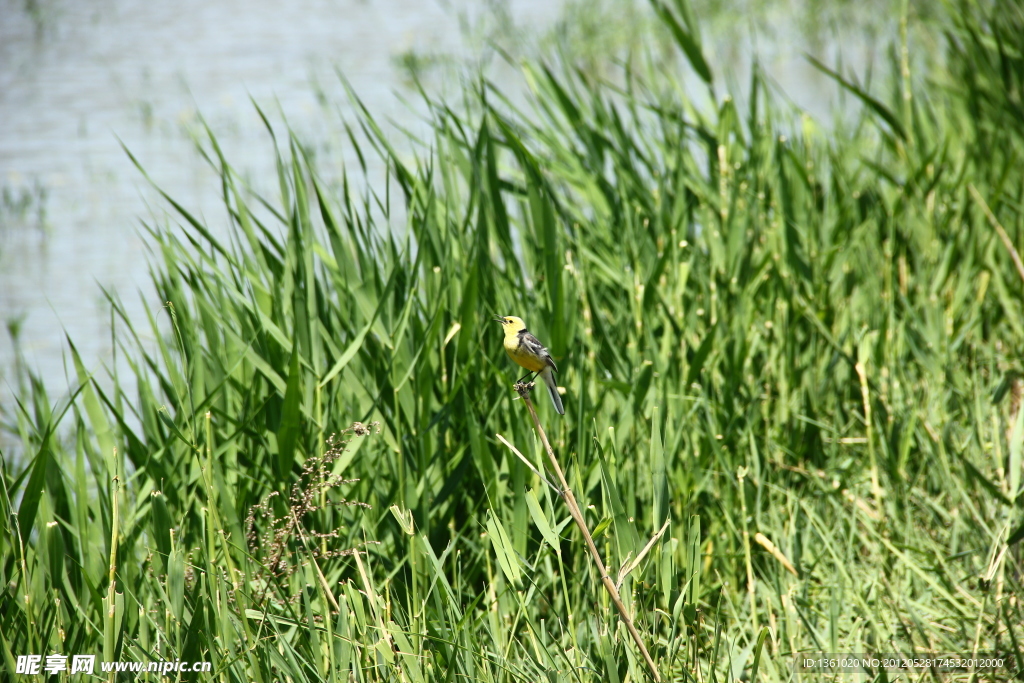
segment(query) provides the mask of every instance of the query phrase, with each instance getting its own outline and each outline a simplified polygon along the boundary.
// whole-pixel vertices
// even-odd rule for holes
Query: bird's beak
[[[496,316],[494,319],[494,321],[504,324],[504,318],[500,316]]]

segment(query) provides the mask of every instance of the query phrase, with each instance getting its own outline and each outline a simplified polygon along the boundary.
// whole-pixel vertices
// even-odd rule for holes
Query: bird
[[[509,357],[519,365],[529,371],[517,383],[532,375],[541,377],[547,386],[554,408],[560,415],[564,415],[564,409],[554,376],[557,368],[549,352],[539,340],[527,330],[525,323],[521,318],[513,316],[499,316],[494,319],[503,325],[504,335],[504,348]]]

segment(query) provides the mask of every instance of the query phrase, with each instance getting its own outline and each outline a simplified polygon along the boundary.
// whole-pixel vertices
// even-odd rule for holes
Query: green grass
[[[888,84],[863,92],[850,74],[839,74],[864,112],[851,131],[828,133],[778,107],[755,76],[749,107],[720,96],[713,111],[689,105],[702,87],[701,45],[680,1],[661,15],[678,48],[676,66],[639,54],[607,82],[558,60],[522,62],[533,106],[519,111],[491,82],[468,81],[459,104],[429,100],[434,137],[402,156],[369,110],[350,123],[360,158],[379,157],[390,169],[388,184],[357,192],[355,181],[329,187],[297,140],[277,138],[279,192],[260,197],[243,184],[208,130],[203,152],[220,175],[228,226],[207,226],[167,196],[177,222],[150,225],[154,285],[165,306],[130,320],[112,293],[118,350],[133,374],[101,380],[70,351],[77,390],[57,402],[30,376],[6,427],[20,449],[3,457],[0,636],[4,670],[24,654],[94,654],[107,661],[210,660],[213,670],[181,680],[256,681],[641,681],[645,667],[613,610],[562,501],[504,442],[543,469],[541,446],[511,384],[518,375],[503,353],[494,314],[520,314],[558,360],[566,410],[562,419],[538,400],[545,428],[613,576],[668,519],[668,529],[621,589],[664,680],[833,680],[828,674],[794,672],[794,653],[1003,653],[1005,669],[978,672],[976,680],[1005,680],[1024,667],[1021,591],[1022,280],[995,225],[1024,246],[1022,109],[1024,8],[1019,0],[949,4],[946,65],[934,74],[906,72],[898,49]]]

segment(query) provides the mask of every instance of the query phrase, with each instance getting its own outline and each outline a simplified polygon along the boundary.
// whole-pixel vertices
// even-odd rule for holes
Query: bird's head
[[[526,328],[524,321],[521,318],[513,316],[497,316],[494,321],[500,322],[507,330],[518,331]]]

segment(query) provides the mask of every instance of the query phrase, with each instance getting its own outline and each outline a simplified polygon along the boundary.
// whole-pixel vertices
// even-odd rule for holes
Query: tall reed
[[[376,156],[389,169],[388,184],[355,191],[354,175],[329,185],[297,139],[276,137],[278,193],[261,197],[246,186],[208,129],[202,151],[220,176],[226,220],[215,229],[166,196],[177,220],[148,225],[157,295],[146,319],[129,319],[111,292],[118,343],[133,376],[102,380],[70,350],[77,388],[59,401],[33,380],[6,423],[22,454],[3,457],[0,652],[8,672],[27,654],[94,654],[125,661],[210,660],[213,673],[180,677],[232,681],[638,681],[646,671],[602,593],[578,532],[543,478],[541,446],[518,411],[493,314],[519,314],[546,341],[562,370],[566,416],[540,413],[572,487],[612,574],[635,558],[666,520],[670,527],[619,589],[664,680],[793,680],[794,653],[1004,652],[1007,667],[980,680],[1000,680],[1022,667],[1021,587],[1022,285],[1008,245],[1024,245],[1020,53],[1008,27],[1022,18],[1021,0],[950,4],[945,74],[914,73],[896,49],[889,95],[863,89],[851,74],[832,72],[863,110],[852,133],[830,132],[781,108],[755,69],[746,105],[718,94],[710,111],[692,103],[718,85],[686,2],[653,5],[676,45],[673,58],[636,56],[606,80],[555,57],[521,64],[532,100],[524,109],[483,78],[466,83],[462,106],[427,98],[433,138],[404,155],[374,113],[363,108],[347,130],[361,160]]]

